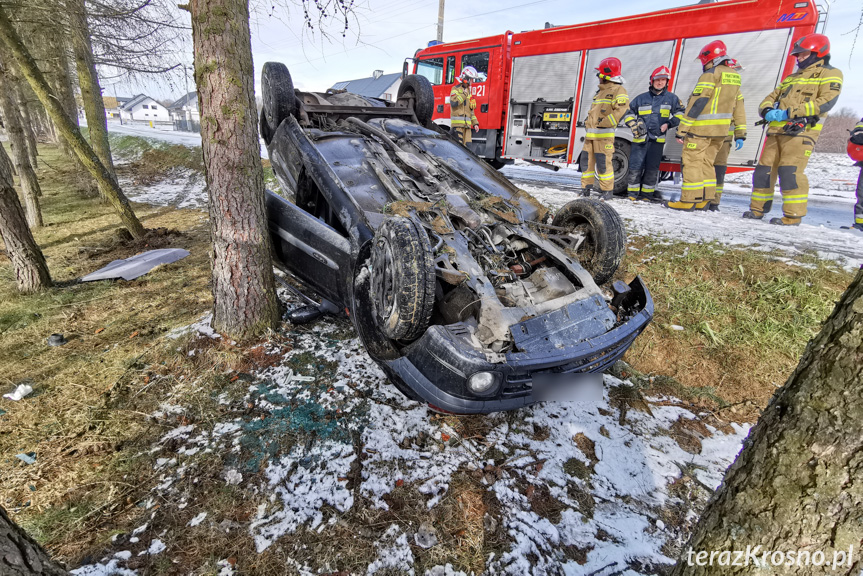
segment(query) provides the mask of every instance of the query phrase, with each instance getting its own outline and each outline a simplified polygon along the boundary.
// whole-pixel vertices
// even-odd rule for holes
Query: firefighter
[[[678,210],[706,209],[715,198],[716,183],[714,161],[728,133],[734,113],[744,119],[743,102],[740,96],[741,80],[740,74],[727,64],[734,61],[727,55],[727,48],[721,40],[715,40],[704,46],[697,57],[703,68],[703,73],[699,78],[688,101],[685,113],[680,122],[677,134],[678,141],[683,144],[682,161],[683,182],[680,201],[665,202],[667,207]]]
[[[863,231],[863,117],[861,120],[851,132],[848,147],[848,154],[852,159],[857,161],[855,165],[861,168],[858,178],[856,190],[856,203],[854,209],[854,223],[849,227],[842,228],[851,228]]]
[[[664,65],[654,70],[650,77],[649,90],[635,97],[630,104],[630,111],[637,116],[636,125],[633,129],[633,138],[630,155],[629,166],[628,194],[630,199],[635,200],[661,201],[660,193],[656,191],[661,160],[668,130],[677,126],[683,114],[683,107],[679,98],[666,89],[670,78],[670,70]]]
[[[636,126],[635,116],[629,111],[629,98],[626,90],[623,86],[622,65],[617,57],[610,57],[602,60],[596,70],[600,81],[585,123],[586,129],[585,140],[580,162],[583,171],[581,179],[583,196],[589,196],[595,180],[599,180],[599,186],[604,200],[612,199],[614,185],[614,171],[612,160],[614,149],[614,138],[617,125],[622,120],[631,128]]]
[[[757,166],[753,175],[753,188],[749,210],[743,214],[743,218],[760,219],[771,209],[774,193],[772,183],[778,177],[783,200],[783,218],[771,218],[770,224],[787,225],[798,225],[807,212],[808,180],[804,172],[828,111],[834,107],[842,88],[843,76],[841,71],[830,66],[830,45],[827,37],[820,34],[810,34],[798,39],[790,53],[797,58],[798,70],[784,79],[780,84],[759,106],[760,114],[768,124],[768,134]]]
[[[451,118],[451,128],[456,135],[456,139],[464,145],[468,144],[472,141],[470,131],[472,126],[477,133],[480,127],[475,112],[477,103],[470,90],[471,82],[481,78],[474,67],[466,66],[461,71],[460,76],[456,79],[460,82],[453,86],[450,96]]]
[[[721,147],[714,161],[714,168],[716,181],[715,196],[713,201],[708,205],[708,209],[712,211],[719,211],[719,207],[724,186],[724,180],[727,170],[727,163],[732,144],[734,144],[734,150],[740,150],[743,146],[746,138],[747,130],[743,105],[735,107],[731,123],[728,134]],[[742,69],[734,59],[728,61],[728,65],[733,68],[738,72]],[[743,100],[742,94],[738,97]]]

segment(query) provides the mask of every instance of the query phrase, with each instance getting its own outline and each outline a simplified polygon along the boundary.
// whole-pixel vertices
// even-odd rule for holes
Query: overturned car
[[[581,385],[582,375],[601,372],[622,356],[652,318],[654,302],[638,276],[628,285],[617,280],[605,294],[599,286],[610,282],[625,250],[625,232],[619,216],[608,204],[586,199],[573,200],[552,216],[544,206],[430,123],[435,101],[430,83],[422,76],[405,76],[394,103],[340,91],[313,93],[295,91],[286,66],[268,61],[263,67],[261,133],[284,196],[267,192],[267,210],[275,254],[282,268],[321,297],[320,309],[349,314],[367,351],[405,395],[446,413],[482,413],[514,409],[545,398],[535,384],[541,380],[560,390]]]

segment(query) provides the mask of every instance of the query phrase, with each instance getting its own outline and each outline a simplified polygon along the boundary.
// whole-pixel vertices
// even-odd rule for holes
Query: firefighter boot
[[[796,226],[800,224],[802,219],[796,218],[783,217],[781,218],[771,218],[769,223],[774,225],[789,226]]]
[[[742,216],[742,218],[747,219],[761,220],[763,217],[763,213],[761,213],[753,211],[745,211]]]
[[[696,209],[696,202],[687,202],[680,200],[676,201],[667,201],[664,203],[665,207],[675,210],[684,211],[691,211]]]
[[[584,197],[589,197],[591,193],[592,187],[591,185],[587,185],[580,190],[580,195]]]
[[[710,203],[707,210],[711,211],[720,212],[720,208],[718,203]]]

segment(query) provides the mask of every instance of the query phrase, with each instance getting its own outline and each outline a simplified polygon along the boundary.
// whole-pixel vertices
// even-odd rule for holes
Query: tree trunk
[[[34,123],[34,119],[31,115],[30,108],[21,86],[21,79],[14,69],[10,66],[10,77],[14,90],[14,100],[19,110],[27,148],[27,152],[32,168],[34,169],[38,168],[38,154],[36,134]]]
[[[0,38],[10,50],[22,74],[26,79],[67,143],[96,182],[99,187],[101,195],[110,203],[134,238],[139,238],[144,235],[145,229],[135,215],[116,180],[101,162],[94,152],[53,94],[44,77],[18,35],[8,18],[4,9],[0,5]]]
[[[45,258],[35,241],[27,224],[16,192],[14,188],[12,176],[9,170],[10,164],[4,148],[0,147],[0,236],[4,242],[6,251],[15,272],[18,291],[26,293],[35,292],[51,286],[51,281]],[[0,521],[0,560],[3,560],[3,525]]]
[[[740,455],[729,469],[722,484],[707,507],[672,575],[753,575],[753,555],[766,566],[760,570],[766,574],[822,575],[827,574],[860,576],[863,561],[863,400],[863,273],[861,269],[818,334],[807,347],[795,372],[775,395],[749,436]],[[745,551],[750,546],[749,564],[739,566],[719,565],[722,557],[715,555],[713,565],[699,566],[699,551],[702,563],[709,562],[710,552],[733,552],[724,559],[734,561],[734,551]],[[823,557],[829,567],[813,565]],[[792,565],[779,567],[776,560]]]
[[[278,324],[279,312],[274,283],[258,134],[247,0],[193,0],[189,3],[194,43],[195,79],[197,84],[213,246],[212,256],[214,307],[213,328],[239,339],[256,335]]]
[[[97,72],[95,67],[85,4],[85,0],[69,0],[67,4],[71,26],[70,35],[70,41],[73,47],[80,90],[89,131],[90,142],[94,151],[106,169],[116,178],[114,170],[108,136],[106,114]]]
[[[4,508],[0,505],[0,573],[4,576],[68,576],[68,572],[52,559],[46,551],[9,518]]]
[[[0,64],[0,106],[14,157],[14,164],[19,177],[23,196],[26,208],[26,220],[30,228],[37,228],[43,226],[43,221],[38,197],[42,195],[40,187],[28,153],[28,147],[18,108],[13,99],[14,91],[14,81],[11,77],[9,67],[6,63],[5,51],[0,50],[4,57],[4,62]]]

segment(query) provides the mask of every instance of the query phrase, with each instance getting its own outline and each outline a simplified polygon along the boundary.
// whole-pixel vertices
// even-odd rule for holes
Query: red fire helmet
[[[651,74],[650,79],[651,83],[656,79],[663,79],[670,80],[670,70],[665,66],[660,66],[654,70]]]
[[[727,48],[724,42],[720,40],[714,40],[703,47],[697,57],[703,66],[712,61],[716,58],[727,55]]]
[[[621,61],[615,57],[609,57],[602,60],[596,70],[603,75],[613,77],[621,75],[622,69]]]
[[[849,140],[847,147],[847,154],[851,159],[859,162],[863,160],[863,145],[854,144]]]
[[[821,57],[828,55],[830,51],[830,43],[828,37],[822,34],[809,34],[800,38],[794,45],[791,51],[790,55],[796,55],[806,51],[810,51]]]

